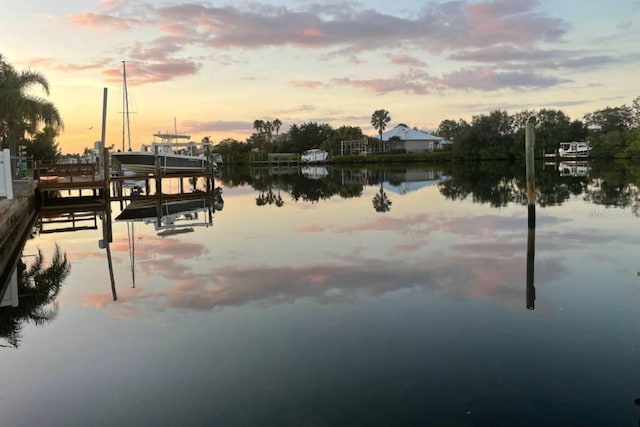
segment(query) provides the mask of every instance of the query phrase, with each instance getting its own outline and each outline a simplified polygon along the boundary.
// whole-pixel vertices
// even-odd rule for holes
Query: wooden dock
[[[61,212],[100,211],[105,211],[111,201],[123,202],[135,198],[140,200],[149,199],[157,200],[159,193],[164,201],[176,198],[194,197],[195,198],[210,195],[214,192],[214,178],[211,171],[204,171],[181,173],[165,173],[128,176],[107,174],[107,179],[103,178],[105,171],[99,170],[95,163],[86,164],[40,164],[33,174],[37,180],[36,199],[41,214],[53,214]],[[183,180],[206,177],[206,191],[189,191]],[[144,194],[125,194],[123,185],[125,181],[144,182]],[[179,189],[177,194],[165,194],[162,190],[162,180],[167,179],[179,179]],[[150,181],[154,180],[155,184],[152,189]]]
[[[41,164],[34,170],[34,178],[37,182],[36,193],[38,206],[41,211],[46,212],[61,210],[72,210],[79,208],[104,209],[106,205],[106,196],[109,186],[108,181],[104,180],[99,172],[95,163],[78,164]],[[67,197],[62,196],[64,192],[68,193]]]

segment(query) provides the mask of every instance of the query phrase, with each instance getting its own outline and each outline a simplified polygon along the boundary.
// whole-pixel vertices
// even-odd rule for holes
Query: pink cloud
[[[301,233],[317,233],[326,231],[327,229],[326,227],[317,225],[307,225],[309,226],[305,226],[297,227],[295,231]]]
[[[317,81],[295,81],[291,82],[291,85],[295,87],[307,88],[316,89],[316,88],[324,86],[325,85],[321,82]]]
[[[387,55],[393,65],[424,67],[425,63],[419,56],[402,53],[408,48],[423,55],[453,50],[452,59],[460,49],[472,57],[474,50],[499,49],[507,44],[517,51],[535,49],[536,44],[560,41],[568,26],[564,22],[541,11],[539,1],[503,0],[430,2],[414,13],[400,16],[379,12],[359,3],[298,5],[294,7],[257,3],[218,7],[211,5],[188,3],[164,6],[135,1],[125,2],[113,0],[100,2],[96,11],[69,15],[68,20],[71,26],[118,31],[127,31],[144,26],[156,29],[161,35],[149,40],[139,40],[126,49],[123,56],[140,63],[141,73],[132,73],[131,85],[161,82],[192,75],[200,71],[200,64],[192,59],[182,57],[189,46],[217,51],[229,49],[253,49],[292,46],[308,49],[323,49],[324,59],[342,55],[355,65],[361,64],[358,54],[376,49],[392,49],[394,53]],[[517,88],[548,87],[568,81],[523,70],[523,63],[513,63],[514,58],[507,57],[499,61],[503,67],[486,67],[494,72],[487,76],[475,68],[458,70],[436,78],[430,76],[405,74],[367,79],[337,78],[326,84],[342,84],[380,93],[400,92],[424,95],[438,89],[491,90],[506,87]],[[562,64],[568,68],[585,68],[592,64],[611,62],[610,58],[599,56],[583,58],[571,52]],[[290,83],[295,87],[316,88],[324,86],[322,82],[302,80]],[[543,61],[535,69],[553,69],[559,67],[556,61]],[[119,70],[110,69],[103,72],[109,81],[116,81],[119,77]],[[557,55],[558,51],[551,51],[549,57]]]
[[[428,93],[431,85],[425,81],[407,81],[404,76],[392,77],[394,78],[361,80],[348,78],[337,78],[333,80],[334,84],[357,87],[367,89],[375,92],[379,94],[383,94],[397,91],[422,95]]]
[[[96,29],[111,29],[119,31],[129,30],[133,28],[138,27],[145,23],[133,18],[122,18],[114,16],[91,13],[81,13],[79,14],[72,14],[68,16],[68,21],[71,26],[86,27]]]
[[[395,65],[405,65],[413,67],[421,67],[427,64],[423,61],[410,55],[402,54],[389,54],[388,57],[391,63]]]

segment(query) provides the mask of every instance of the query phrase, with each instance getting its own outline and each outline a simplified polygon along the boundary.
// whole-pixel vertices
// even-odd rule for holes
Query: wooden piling
[[[155,154],[155,191],[157,203],[157,225],[159,228],[162,224],[161,217],[162,219],[162,187],[161,164],[161,159],[158,152],[158,147],[156,144],[154,148]]]
[[[535,184],[535,160],[534,156],[535,142],[535,117],[531,116],[528,120],[525,131],[526,178],[528,209],[528,227],[527,250],[526,281],[526,307],[531,310],[535,310],[535,286],[534,282],[535,260],[535,230],[536,218],[535,207],[536,203]]]
[[[536,202],[535,187],[535,159],[534,155],[535,145],[535,124],[536,120],[534,116],[531,116],[528,120],[525,130],[525,145],[526,167],[526,179],[529,219],[528,224],[529,228],[535,228],[535,206]]]

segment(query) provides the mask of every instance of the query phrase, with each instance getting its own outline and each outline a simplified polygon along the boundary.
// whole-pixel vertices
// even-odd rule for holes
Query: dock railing
[[[34,178],[37,179],[44,176],[56,176],[59,178],[67,178],[71,182],[77,181],[80,177],[83,180],[96,180],[97,176],[97,167],[96,163],[71,163],[67,164],[49,163],[41,163],[36,166],[34,173]]]

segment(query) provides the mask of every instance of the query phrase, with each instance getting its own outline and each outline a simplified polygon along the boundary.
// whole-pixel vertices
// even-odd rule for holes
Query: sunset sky
[[[369,121],[374,110],[383,108],[391,112],[391,126],[402,123],[425,130],[435,130],[443,119],[466,119],[498,109],[516,112],[525,109],[560,108],[573,119],[581,119],[583,114],[610,106],[629,105],[640,93],[640,1],[569,0],[419,1],[291,1],[268,2],[77,0],[31,0],[14,3],[0,15],[0,54],[18,70],[33,69],[41,72],[50,80],[50,100],[60,109],[66,128],[58,139],[64,153],[80,152],[100,139],[103,88],[109,88],[107,144],[122,147],[122,61],[126,61],[133,149],[151,140],[154,131],[176,131],[191,135],[194,141],[208,135],[215,143],[228,137],[243,140],[251,134],[254,120],[282,120],[281,133],[291,125],[313,121],[338,127],[344,125],[360,126],[365,134],[376,134]]]

